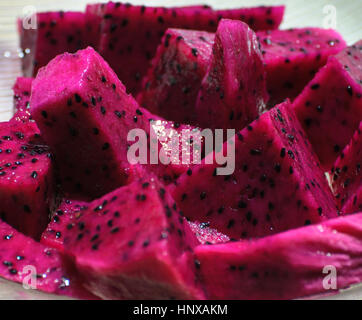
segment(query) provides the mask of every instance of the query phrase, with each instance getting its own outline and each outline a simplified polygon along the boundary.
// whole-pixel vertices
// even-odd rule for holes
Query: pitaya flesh
[[[227,175],[217,175],[218,164],[212,159],[214,164],[207,164],[206,159],[218,156],[213,153],[204,159],[202,164],[194,166],[190,171],[180,176],[175,185],[171,184],[169,188],[180,208],[189,219],[201,222],[209,222],[211,227],[216,229],[234,239],[258,237],[264,236],[305,225],[322,221],[337,216],[337,212],[333,197],[317,159],[310,146],[291,107],[290,102],[286,101],[265,113],[241,131],[230,141],[225,142],[223,153],[233,143],[235,147],[235,168],[234,173]]]
[[[233,128],[239,131],[252,121],[265,110],[268,97],[266,90],[265,74],[262,57],[256,35],[245,23],[236,20],[222,19],[219,23],[215,36],[212,52],[207,72],[204,76],[198,96],[195,109],[196,117],[196,121],[201,127],[214,129],[219,128],[227,129]]]
[[[99,13],[102,17],[99,50],[101,54],[115,71],[130,93],[135,94],[139,92],[142,78],[148,68],[150,60],[154,57],[158,45],[167,28],[178,28],[211,31],[215,31],[220,18],[226,18],[242,20],[249,24],[252,29],[258,30],[274,29],[278,27],[282,19],[284,11],[284,6],[272,7],[246,8],[227,10],[213,10],[207,6],[199,6],[167,8],[159,7],[134,6],[127,4],[109,2],[103,7],[98,7]],[[94,8],[90,11],[97,12],[97,8]]]
[[[361,122],[351,141],[344,149],[339,157],[336,161],[331,171],[332,181],[332,188],[339,205],[344,213],[349,213],[360,212],[362,208],[358,208],[361,202],[356,200],[359,198],[357,190],[362,188],[362,173],[361,169],[362,161],[362,122]]]
[[[336,55],[329,58],[327,63],[315,76],[308,84],[303,91],[294,101],[294,109],[325,171],[330,171],[336,159],[350,140],[362,120],[362,41],[359,42],[345,49]]]
[[[13,94],[14,108],[14,115],[12,119],[16,121],[26,122],[31,119],[30,110],[30,99],[31,89],[33,78],[18,77],[13,87],[13,91],[14,95]]]
[[[209,223],[201,223],[193,221],[189,221],[189,224],[192,231],[195,235],[200,243],[201,244],[209,245],[221,243],[225,243],[230,241],[230,238],[226,235],[222,233],[215,229],[211,228]]]
[[[337,32],[331,29],[309,28],[294,28],[296,29],[265,31],[257,32],[259,40],[267,74],[267,87],[270,98],[270,105],[271,107],[287,98],[293,100],[303,89],[313,77],[320,68],[325,65],[328,57],[337,53],[347,46],[341,35]]]
[[[86,288],[96,295],[106,299],[199,299],[204,297],[195,278],[195,268],[192,257],[192,249],[198,242],[172,199],[163,186],[153,176],[144,176],[143,178],[116,190],[92,202],[74,219],[72,228],[67,228],[64,238],[64,251],[74,262],[84,280]]]
[[[44,66],[57,55],[66,52],[74,52],[87,46],[88,43],[85,25],[85,15],[81,12],[66,12],[60,11],[58,12],[42,12],[36,14],[36,25],[34,30],[30,25],[23,25],[23,20],[18,19],[18,30],[20,38],[20,46],[23,52],[24,56],[22,60],[22,67],[24,76],[29,77],[36,76],[38,69]]]
[[[195,250],[195,258],[200,278],[206,290],[208,299],[291,299],[320,294],[335,294],[340,290],[362,281],[362,213],[337,218],[326,221],[321,224],[303,227],[252,241],[244,241],[224,244],[208,245],[200,245]],[[335,279],[337,287],[333,287]],[[332,279],[335,274],[336,278]]]
[[[126,183],[129,164],[126,155],[128,146],[126,140],[128,131],[133,128],[141,128],[145,130],[149,129],[149,122],[144,119],[136,101],[126,93],[123,85],[108,65],[91,47],[72,54],[66,53],[55,58],[44,68],[40,70],[33,83],[31,102],[31,112],[41,131],[44,138],[55,154],[60,177],[63,188],[70,193],[87,195],[92,198],[102,195]]]
[[[44,231],[41,236],[40,242],[47,246],[54,248],[61,252],[63,251],[63,238],[66,230],[73,227],[73,221],[76,215],[82,211],[88,208],[88,202],[75,200],[63,199],[59,206],[52,215],[51,220],[47,227]]]
[[[4,122],[0,124],[0,218],[8,223],[16,229],[31,237],[38,239],[48,223],[49,217],[49,213],[54,203],[54,187],[55,185],[52,158],[49,149],[40,138],[37,126],[33,123]]]
[[[168,29],[159,46],[155,57],[152,62],[152,66],[143,80],[143,89],[138,96],[137,99],[141,106],[166,119],[176,121],[182,123],[191,123],[195,122],[195,105],[198,92],[200,88],[202,79],[206,73],[212,49],[212,44],[215,36],[209,32],[177,29]]]
[[[23,284],[25,286],[35,288],[44,292],[69,296],[82,299],[99,299],[84,289],[74,270],[74,266],[70,263],[55,249],[46,246],[20,233],[4,222],[0,220],[0,276],[6,279]]]

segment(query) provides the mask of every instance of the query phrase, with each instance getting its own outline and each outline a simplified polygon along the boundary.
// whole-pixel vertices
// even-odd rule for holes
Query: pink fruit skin
[[[274,29],[278,27],[281,22],[284,12],[284,6],[274,7],[244,8],[229,10],[214,10],[206,6],[196,6],[173,8],[169,9],[158,7],[133,6],[126,4],[109,3],[104,7],[99,9],[99,13],[102,17],[99,51],[115,71],[130,93],[137,94],[141,88],[141,80],[149,65],[150,60],[154,57],[158,45],[165,31],[169,28],[178,28],[211,31],[215,31],[219,20],[223,18],[237,19],[242,20],[249,24],[252,29],[257,30]]]
[[[348,145],[344,149],[339,157],[336,161],[331,171],[332,184],[332,188],[338,204],[344,213],[350,213],[359,212],[362,208],[360,207],[361,203],[362,177],[361,167],[362,161],[362,121]]]
[[[88,209],[83,210],[73,219],[71,228],[66,228],[64,235],[64,251],[75,264],[84,281],[86,287],[97,296],[107,299],[203,299],[203,294],[194,275],[195,267],[192,257],[192,248],[196,246],[198,242],[170,196],[154,176],[144,174],[142,178],[116,190],[109,194],[88,204]]]
[[[308,142],[295,116],[289,100],[265,113],[235,136],[232,143],[235,143],[235,171],[230,175],[216,175],[215,169],[220,166],[216,163],[213,154],[213,164],[205,164],[205,159],[201,165],[194,166],[191,171],[183,174],[175,183],[170,185],[169,189],[179,207],[190,220],[196,220],[202,222],[209,222],[211,227],[235,239],[260,237],[265,236],[312,223],[317,223],[337,216],[336,206],[323,172],[319,167],[319,163]],[[227,147],[227,141],[224,145],[224,152]]]
[[[357,129],[362,118],[362,89],[361,85],[362,65],[362,40],[328,59],[328,63],[319,71],[295,100],[293,104],[296,113],[325,171],[330,171],[336,159],[350,140]]]
[[[0,124],[1,149],[0,156],[0,218],[21,232],[38,240],[42,232],[45,228],[48,222],[48,215],[54,203],[55,193],[54,187],[55,183],[54,178],[54,170],[50,151],[39,136],[39,131],[35,123],[30,122],[26,123],[15,121],[5,122]]]
[[[31,271],[30,267],[34,268],[37,275],[35,284],[37,289],[43,292],[69,296],[82,299],[98,299],[83,287],[75,273],[72,265],[55,249],[49,247],[37,242],[17,231],[4,222],[0,221],[0,240],[1,244],[0,257],[0,276],[8,280],[30,285],[29,280]]]
[[[36,18],[36,28],[29,28],[26,24],[24,29],[22,19],[18,19],[18,30],[20,38],[20,47],[22,48],[24,55],[22,62],[23,76],[30,77],[36,76],[39,68],[44,66],[57,55],[66,52],[74,52],[87,46],[87,34],[85,23],[85,15],[81,12],[66,12],[60,11],[58,12],[45,12],[37,13]]]
[[[351,285],[362,281],[362,212],[354,215],[332,219],[319,224],[288,231],[257,240],[214,245],[210,246],[200,245],[195,250],[195,258],[199,266],[199,275],[205,287],[208,299],[291,299],[320,294],[334,294]],[[324,284],[331,284],[331,270],[327,267],[335,267],[337,276],[337,289],[324,289]]]
[[[17,121],[26,122],[31,119],[30,110],[30,105],[29,103],[30,99],[31,89],[33,78],[18,77],[13,87],[14,115],[12,120]]]
[[[222,19],[219,23],[215,36],[214,43],[208,69],[202,81],[195,107],[196,121],[201,127],[214,129],[218,128],[227,129],[233,128],[237,130],[241,130],[248,124],[257,118],[266,108],[266,104],[268,97],[266,90],[266,83],[264,67],[258,41],[256,35],[245,23],[236,20]]]
[[[261,50],[265,64],[265,68],[267,75],[267,87],[270,97],[270,101],[269,105],[272,107],[286,98],[293,100],[303,89],[313,77],[316,72],[325,64],[329,56],[336,54],[345,48],[346,44],[341,35],[333,29],[308,28],[283,30],[263,31],[257,33],[261,46]]]

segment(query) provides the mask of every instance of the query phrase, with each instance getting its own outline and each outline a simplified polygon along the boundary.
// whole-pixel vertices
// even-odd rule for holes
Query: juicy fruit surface
[[[312,78],[315,73],[326,63],[328,57],[337,53],[347,46],[341,35],[331,29],[309,28],[297,28],[295,29],[284,30],[262,31],[257,33],[260,43],[266,71],[268,92],[271,98],[270,104],[273,106],[286,98],[293,100],[303,89]]]
[[[158,48],[156,55],[143,81],[143,87],[137,99],[142,106],[168,119],[183,122],[190,122],[200,125],[194,119],[196,99],[200,88],[202,79],[206,76],[209,67],[209,60],[212,55],[212,48],[214,41],[214,34],[175,29],[169,29]],[[303,89],[317,71],[325,64],[328,57],[340,51],[345,47],[345,43],[341,36],[334,31],[315,28],[301,28],[288,30],[273,30],[256,32],[259,42],[266,74],[267,88],[270,95],[269,107],[273,106],[286,98],[294,99]],[[205,114],[208,110],[206,102],[204,107],[198,117],[202,121]],[[234,70],[244,70],[241,65],[235,64]],[[221,56],[215,59],[216,67],[220,62]],[[220,122],[220,118],[216,116],[211,119],[216,122]],[[257,77],[253,78],[249,75],[249,81],[256,81]],[[228,114],[235,121],[236,115]],[[260,72],[260,68],[256,68],[255,75]],[[265,93],[260,94],[266,100]],[[224,97],[221,93],[217,98]],[[259,85],[263,85],[263,79]],[[241,51],[236,54],[242,55]]]
[[[221,10],[213,10],[207,6],[197,6],[174,8],[135,6],[119,3],[107,3],[103,8],[99,7],[98,13],[103,17],[101,29],[99,52],[108,61],[130,93],[135,94],[140,90],[141,80],[147,69],[150,61],[155,54],[158,44],[167,28],[178,28],[211,31],[215,31],[218,21],[222,18],[239,19],[249,23],[251,28],[256,30],[273,29],[279,27],[284,11],[284,7],[265,7],[245,9]]]
[[[73,227],[72,222],[75,218],[82,211],[88,208],[88,202],[80,201],[75,200],[63,199],[59,206],[52,215],[51,220],[47,227],[44,231],[41,236],[40,242],[48,246],[56,249],[62,252],[64,247],[63,245],[64,235],[68,229]]]
[[[176,29],[168,29],[165,34],[149,69],[143,81],[143,89],[137,98],[141,106],[166,119],[176,121],[182,123],[191,123],[195,121],[195,105],[198,92],[203,78],[207,70],[212,49],[212,44],[214,40],[214,35],[208,32]]]
[[[38,238],[48,223],[48,215],[53,203],[54,195],[54,188],[53,165],[49,149],[40,138],[38,129],[35,123],[29,123],[9,122],[0,124],[0,218],[27,235]]]
[[[39,243],[17,231],[4,222],[0,221],[0,262],[0,276],[6,279],[21,283],[28,285],[35,284],[37,289],[49,293],[72,296],[73,297],[87,299],[95,299],[96,297],[86,291],[78,280],[74,275],[72,268],[55,249],[51,248]],[[32,279],[30,284],[30,272],[36,272],[36,279]]]
[[[351,141],[344,149],[342,153],[335,163],[331,171],[332,181],[332,187],[338,203],[343,212],[348,213],[359,212],[360,200],[358,204],[358,189],[362,187],[362,173],[361,169],[362,159],[362,122],[361,122]],[[343,206],[348,204],[350,202],[353,208],[345,208],[343,211]]]
[[[334,266],[338,275],[337,280],[337,290],[343,289],[354,283],[362,281],[361,257],[362,249],[362,213],[334,219],[319,224],[288,231],[275,235],[249,242],[242,242],[222,244],[211,246],[198,246],[195,250],[195,257],[199,266],[198,271],[208,293],[208,299],[290,299],[323,293],[336,293],[334,289],[326,290],[323,286],[326,275],[323,271],[326,266]]]
[[[233,128],[240,130],[252,121],[265,110],[265,105],[267,98],[264,67],[258,41],[254,32],[243,22],[224,19],[220,21],[217,31],[216,31],[212,53],[209,63],[208,70],[202,82],[195,108],[197,123],[206,128],[221,128],[226,129]]]
[[[228,242],[230,239],[227,235],[223,234],[215,229],[211,228],[209,223],[202,223],[189,221],[189,224],[192,231],[195,235],[200,243],[201,244],[209,245]]]
[[[73,259],[78,269],[85,279],[85,284],[90,291],[103,298],[112,299],[120,298],[153,299],[176,298],[180,299],[199,298],[203,295],[197,288],[192,270],[193,263],[190,259],[192,248],[197,244],[197,240],[189,228],[187,223],[181,215],[172,199],[162,186],[152,177],[145,177],[94,201],[74,219],[64,238],[64,249]]]
[[[315,223],[337,216],[336,209],[332,195],[314,153],[304,135],[288,101],[264,114],[235,136],[232,143],[235,143],[235,170],[233,174],[224,176],[216,174],[217,164],[202,164],[194,166],[191,171],[179,177],[175,185],[169,186],[172,194],[181,209],[188,218],[202,222],[210,222],[210,226],[235,239],[264,236],[306,224]],[[229,148],[226,141],[224,149]]]
[[[303,91],[295,100],[293,104],[296,113],[314,149],[317,154],[324,169],[330,171],[335,161],[352,137],[362,119],[362,89],[361,85],[362,75],[362,41],[346,48],[335,56],[329,58],[327,63],[315,76],[308,84]]]
[[[14,115],[12,119],[19,121],[26,122],[31,119],[30,108],[30,99],[31,89],[33,78],[18,77],[13,87],[13,91],[14,95],[13,94],[14,108]]]
[[[126,94],[124,87],[104,60],[90,47],[75,54],[68,54],[60,55],[49,63],[46,68],[41,69],[33,84],[31,106],[32,114],[38,125],[46,142],[50,145],[57,159],[61,181],[65,189],[70,192],[83,193],[91,197],[100,196],[125,183],[127,179],[127,169],[129,165],[126,155],[128,146],[125,140],[130,129],[135,128],[142,128],[147,129],[148,123],[141,117],[142,113],[138,109],[138,105],[134,99]]]
[[[37,13],[36,18],[36,28],[25,29],[20,18],[18,22],[18,26],[20,37],[20,45],[24,53],[24,58],[22,62],[23,74],[28,77],[35,76],[40,68],[44,66],[57,55],[66,52],[74,52],[87,46],[87,38],[86,34],[84,13],[80,12],[66,12],[60,11],[58,12],[49,12]]]

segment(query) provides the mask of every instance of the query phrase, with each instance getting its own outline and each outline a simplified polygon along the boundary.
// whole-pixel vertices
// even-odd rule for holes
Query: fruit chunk
[[[4,222],[0,220],[0,276],[6,279],[27,285],[35,285],[37,289],[45,292],[85,299],[98,299],[86,290],[85,290],[80,281],[74,273],[73,266],[66,261],[56,250],[39,243],[17,231]]]
[[[329,171],[342,150],[351,139],[353,134],[357,129],[359,124],[362,119],[362,89],[361,85],[362,77],[362,41],[361,41],[345,49],[335,56],[330,57],[326,65],[319,71],[293,103],[296,114],[305,130],[307,135],[325,170]]]
[[[38,239],[48,223],[48,214],[53,205],[54,199],[54,189],[53,166],[49,149],[40,138],[37,126],[33,123],[4,122],[0,124],[0,218],[27,235]]]
[[[290,299],[319,294],[330,294],[362,281],[361,255],[362,251],[362,213],[334,219],[319,224],[288,231],[257,240],[246,242],[237,242],[210,246],[200,245],[195,250],[195,258],[200,278],[206,290],[208,299]],[[336,280],[337,289],[329,287]],[[336,273],[336,279],[332,278]]]
[[[152,66],[148,71],[143,81],[143,89],[138,96],[137,99],[141,106],[166,119],[176,121],[182,123],[190,123],[195,122],[195,104],[198,92],[200,88],[202,79],[206,73],[208,67],[214,39],[214,34],[208,32],[177,29],[168,29],[165,34],[157,50],[156,56],[152,62]]]
[[[332,187],[340,208],[342,208],[343,213],[350,213],[362,211],[361,202],[361,196],[360,196],[362,188],[362,173],[361,169],[362,161],[362,122],[361,122],[351,141],[344,149],[339,157],[336,161],[331,171],[332,179]]]
[[[143,88],[137,99],[142,106],[167,119],[182,122],[195,122],[195,108],[197,94],[201,85],[201,80],[205,77],[212,52],[211,48],[214,41],[214,34],[208,33],[204,34],[178,29],[167,30],[162,42],[157,49],[157,53],[143,81]],[[260,48],[265,66],[267,82],[267,88],[271,96],[269,103],[271,107],[289,97],[294,98],[312,78],[315,72],[326,63],[327,57],[340,51],[345,47],[345,43],[339,34],[334,31],[315,28],[287,30],[275,30],[264,32],[256,32],[260,42]],[[198,116],[202,121],[204,114]],[[197,68],[195,71],[195,63],[197,63]],[[192,53],[196,52],[196,58]],[[183,40],[177,37],[182,36]]]
[[[108,299],[189,299],[202,298],[204,294],[199,290],[194,273],[194,266],[191,255],[192,249],[197,244],[197,240],[172,199],[162,186],[154,177],[144,176],[143,178],[116,190],[93,202],[74,219],[72,228],[68,228],[64,238],[64,252],[69,254],[83,278],[86,288],[98,296]]]
[[[260,42],[267,75],[267,87],[271,100],[269,105],[273,106],[287,98],[294,99],[303,89],[313,77],[316,72],[325,64],[329,56],[336,54],[347,46],[341,35],[332,29],[308,28],[298,28],[294,29],[284,30],[262,31],[257,33]]]
[[[197,122],[200,126],[206,128],[221,128],[226,129],[233,128],[240,130],[255,119],[260,114],[265,110],[265,106],[268,96],[266,92],[265,73],[258,42],[255,33],[243,22],[226,19],[222,19],[216,32],[210,60],[208,70],[203,79],[195,107]]]
[[[38,75],[33,83],[31,105],[31,112],[39,127],[45,140],[55,153],[61,182],[66,191],[84,194],[94,198],[113,190],[127,181],[129,163],[126,156],[128,147],[126,140],[128,131],[133,128],[140,128],[149,131],[149,122],[144,119],[136,101],[130,96],[126,94],[124,86],[107,64],[91,47],[73,54],[66,53],[55,58],[44,68],[40,70]]]
[[[320,169],[316,158],[294,114],[289,101],[270,110],[238,133],[230,143],[225,142],[223,153],[235,143],[235,171],[230,175],[217,175],[216,169],[219,165],[213,160],[213,164],[206,164],[206,157],[202,164],[194,166],[190,171],[180,176],[175,185],[171,185],[170,189],[175,200],[185,215],[191,220],[196,220],[202,222],[210,222],[210,227],[214,228],[234,239],[266,236],[275,233],[307,224],[319,222],[337,216],[334,200],[323,173]]]
[[[45,230],[42,234],[40,242],[49,247],[55,248],[61,252],[63,251],[63,240],[66,230],[72,226],[72,222],[77,214],[84,210],[88,208],[88,202],[80,201],[75,200],[63,199],[61,203],[54,213],[50,222]]]
[[[22,67],[24,76],[28,77],[32,77],[36,75],[40,67],[44,66],[57,55],[66,52],[74,52],[86,46],[88,42],[87,38],[87,34],[85,26],[85,17],[83,12],[66,12],[60,11],[58,12],[42,12],[36,14],[36,19],[28,21],[32,23],[36,20],[36,26],[28,25],[27,24],[27,20],[18,20],[18,30],[20,38],[20,46],[23,52],[24,56],[22,60]]]
[[[173,8],[134,6],[129,4],[115,3],[111,2],[102,7],[98,7],[99,13],[103,18],[102,23],[99,50],[101,54],[115,71],[130,93],[135,94],[139,92],[142,78],[145,73],[163,35],[168,28],[177,28],[215,31],[218,21],[222,18],[239,19],[248,23],[252,29],[257,30],[274,29],[278,27],[282,19],[284,11],[284,6],[272,7],[244,8],[228,10],[213,10],[207,6],[197,6]],[[92,11],[97,12],[97,8],[93,7]]]
[[[30,105],[29,103],[30,99],[31,89],[33,78],[18,77],[13,87],[13,91],[14,95],[13,94],[14,106],[14,115],[12,119],[16,121],[26,122],[31,119],[30,110]]]

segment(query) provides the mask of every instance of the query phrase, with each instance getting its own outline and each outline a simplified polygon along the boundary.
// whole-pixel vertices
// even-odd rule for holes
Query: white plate
[[[349,45],[362,38],[362,0],[315,0],[311,1],[299,0],[288,1],[276,0],[230,0],[226,1],[210,0],[174,0],[170,1],[164,0],[145,0],[141,1],[123,0],[133,4],[142,4],[164,6],[174,6],[200,4],[209,4],[216,8],[229,8],[246,6],[286,4],[285,18],[280,28],[303,27],[329,27],[334,22],[328,18],[335,12],[336,14],[336,28],[342,35]],[[20,60],[18,56],[18,40],[15,21],[17,17],[22,15],[24,7],[32,4],[38,11],[57,10],[84,10],[86,3],[101,2],[96,0],[31,0],[1,0],[0,5],[0,121],[6,121],[12,116],[12,93],[11,89],[17,76],[21,75],[20,68]],[[45,294],[31,290],[24,290],[21,285],[4,280],[0,278],[0,299],[63,299],[63,297]],[[362,299],[362,286],[358,286],[331,297],[326,297],[323,299]]]

